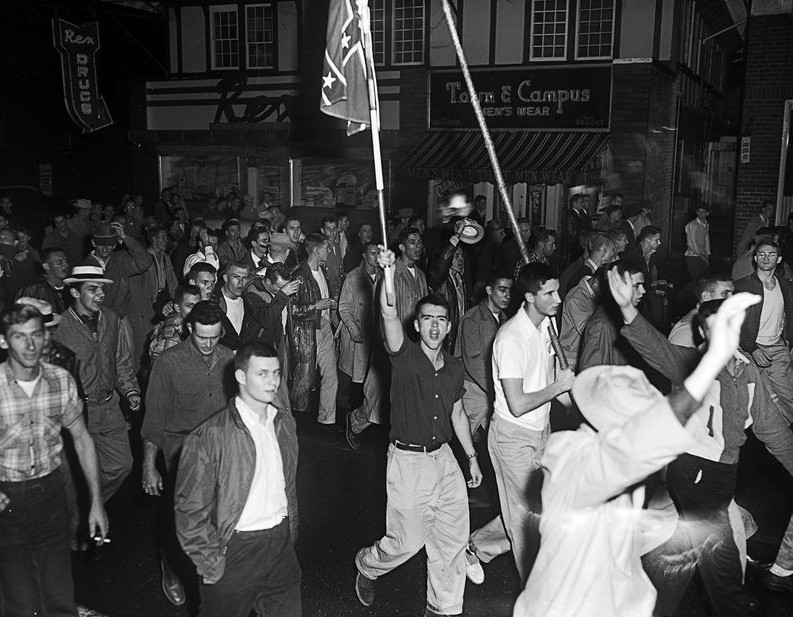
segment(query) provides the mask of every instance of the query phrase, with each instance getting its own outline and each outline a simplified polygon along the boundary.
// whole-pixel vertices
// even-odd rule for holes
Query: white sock
[[[793,570],[784,569],[775,563],[770,569],[770,572],[776,576],[785,577],[793,575]]]

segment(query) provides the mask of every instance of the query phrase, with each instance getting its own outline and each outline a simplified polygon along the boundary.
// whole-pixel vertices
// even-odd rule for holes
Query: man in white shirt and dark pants
[[[488,436],[488,448],[496,477],[504,524],[522,584],[526,582],[539,546],[539,492],[542,470],[540,463],[550,431],[549,416],[552,400],[570,389],[575,378],[571,369],[558,370],[549,337],[550,318],[556,314],[561,303],[558,292],[559,283],[549,266],[541,263],[529,263],[522,268],[516,282],[517,292],[525,300],[518,313],[499,329],[493,345],[492,367],[495,396],[494,411]]]
[[[208,419],[186,437],[181,455],[175,497],[176,526],[180,543],[193,562],[202,581],[200,617],[245,617],[253,610],[260,616],[298,617],[302,614],[300,592],[301,574],[293,545],[297,538],[296,470],[298,449],[295,421],[288,409],[278,409],[274,405],[281,378],[281,369],[276,350],[270,344],[251,342],[242,346],[235,356],[234,365],[239,394],[226,408]]]

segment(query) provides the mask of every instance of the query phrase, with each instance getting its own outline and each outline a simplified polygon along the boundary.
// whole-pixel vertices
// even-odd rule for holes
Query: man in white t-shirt
[[[790,355],[790,343],[793,338],[793,288],[789,282],[776,275],[776,268],[782,262],[781,246],[772,239],[764,239],[759,241],[754,250],[755,273],[735,281],[735,292],[746,291],[762,296],[762,301],[748,309],[741,331],[740,347],[751,356],[763,375],[767,378],[778,399],[780,409],[788,423],[793,423],[793,368]],[[763,584],[772,590],[793,591],[793,517],[792,516],[772,569],[763,576]]]
[[[488,438],[488,447],[496,477],[504,526],[521,580],[521,584],[525,584],[539,547],[539,491],[543,473],[540,463],[550,430],[549,417],[552,400],[572,388],[575,373],[570,369],[559,370],[549,336],[550,318],[557,314],[561,301],[558,293],[559,282],[548,265],[531,262],[522,268],[516,282],[517,291],[524,299],[521,309],[499,329],[494,342],[492,361],[495,402]]]
[[[215,291],[219,304],[225,315],[223,322],[223,337],[219,343],[229,348],[236,351],[247,339],[252,326],[252,318],[246,307],[243,294],[246,289],[250,276],[250,266],[244,262],[237,262],[228,265],[223,274],[223,285],[220,289]]]

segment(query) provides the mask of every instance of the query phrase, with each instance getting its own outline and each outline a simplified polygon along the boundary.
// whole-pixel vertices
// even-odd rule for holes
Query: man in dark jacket
[[[181,545],[193,562],[202,581],[200,617],[246,617],[254,608],[258,615],[301,616],[300,581],[301,575],[293,545],[296,539],[298,523],[296,481],[298,450],[295,421],[289,411],[273,406],[281,378],[281,369],[276,350],[265,343],[253,342],[244,345],[235,355],[234,366],[239,395],[230,401],[227,407],[204,422],[185,438],[179,465],[175,499],[176,528]]]

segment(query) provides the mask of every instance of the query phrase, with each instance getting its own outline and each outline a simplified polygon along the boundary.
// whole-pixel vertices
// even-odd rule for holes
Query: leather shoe
[[[167,599],[176,606],[180,606],[184,604],[186,600],[186,596],[183,584],[167,564],[161,561],[162,577],[162,589]]]
[[[373,604],[375,597],[375,580],[369,578],[358,572],[355,581],[355,589],[356,595],[363,606],[368,607]]]
[[[350,414],[347,414],[345,421],[345,438],[348,444],[352,450],[358,450],[361,445],[360,440],[360,436],[352,431],[351,418]]]
[[[780,591],[793,592],[793,575],[783,576],[779,576],[769,571],[764,573],[761,579],[762,585],[767,589],[775,591]]]
[[[327,424],[317,422],[317,424],[322,431],[332,434],[338,434],[343,433],[344,429],[335,423],[331,423]]]

